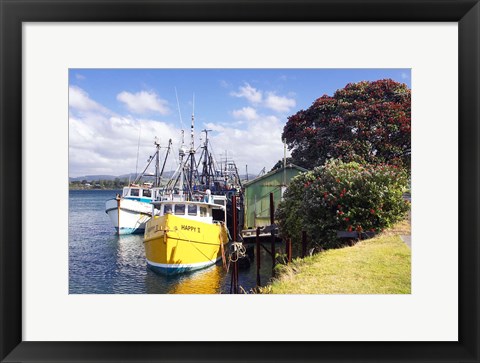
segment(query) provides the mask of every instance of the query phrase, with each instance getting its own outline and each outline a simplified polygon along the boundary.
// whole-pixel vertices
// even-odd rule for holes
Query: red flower
[[[350,233],[353,229],[354,228],[350,225],[348,228],[348,230]]]
[[[375,210],[374,209],[370,209],[370,212],[371,214],[375,214]]]
[[[349,221],[349,218],[347,217],[344,218],[345,221]]]

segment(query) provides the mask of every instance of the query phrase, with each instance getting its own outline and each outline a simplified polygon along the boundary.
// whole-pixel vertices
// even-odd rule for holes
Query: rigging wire
[[[141,130],[141,122],[139,122],[139,134],[137,146],[137,157],[136,161],[135,176],[135,180],[137,179],[138,175],[138,169],[139,151],[140,146]]]

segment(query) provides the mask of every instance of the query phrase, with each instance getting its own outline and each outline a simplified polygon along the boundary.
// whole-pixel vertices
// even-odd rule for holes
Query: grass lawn
[[[304,259],[297,259],[289,265],[283,267],[278,278],[270,286],[263,289],[264,293],[283,294],[411,294],[411,250],[401,239],[399,235],[410,234],[410,222],[406,220],[385,231],[375,238],[359,242],[355,246],[326,251]]]

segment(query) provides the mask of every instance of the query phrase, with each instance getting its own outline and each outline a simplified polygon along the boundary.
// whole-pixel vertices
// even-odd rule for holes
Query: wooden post
[[[256,280],[256,285],[259,286],[261,285],[260,276],[260,269],[261,265],[260,256],[260,237],[259,239],[260,231],[260,227],[257,227],[256,232],[256,269],[257,267],[256,273],[257,271]]]
[[[292,260],[292,242],[291,238],[287,238],[286,243],[287,257],[287,261],[289,264]]]
[[[231,280],[230,293],[237,294],[238,294],[238,285],[239,287],[238,280],[238,260],[234,261],[236,262],[231,262]],[[234,257],[234,258],[238,259],[238,255]],[[236,253],[237,252],[234,252],[234,256]]]
[[[231,281],[230,290],[230,294],[233,294],[231,293],[235,291],[233,290],[234,284],[234,271],[233,262],[230,263],[232,263],[231,268],[232,266],[231,275]]]
[[[233,195],[232,198],[232,215],[233,231],[233,235],[232,237],[234,242],[236,242],[238,237],[237,228],[237,204],[236,195]]]
[[[302,258],[304,258],[306,256],[307,252],[307,235],[306,231],[302,231]]]
[[[233,234],[232,238],[235,243],[238,239],[238,224],[237,201],[237,196],[233,194],[232,199],[232,216],[233,230]],[[234,294],[238,294],[239,289],[238,274],[239,273],[238,266],[239,261],[237,260],[239,259],[238,250],[236,250],[235,253],[235,261],[233,266],[234,282]]]
[[[274,274],[274,268],[276,264],[275,251],[275,232],[273,227],[274,223],[274,202],[273,193],[270,193],[270,221],[272,229],[271,230],[271,247],[272,267],[272,277]]]
[[[235,290],[235,294],[238,294],[239,290],[238,273],[238,252],[237,254],[237,260],[234,265],[235,280],[235,284],[234,288]]]

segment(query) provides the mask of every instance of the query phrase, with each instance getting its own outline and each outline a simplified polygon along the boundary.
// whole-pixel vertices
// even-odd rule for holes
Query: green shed
[[[244,202],[244,230],[249,230],[265,226],[270,225],[270,193],[273,193],[274,199],[274,206],[277,207],[281,199],[285,187],[289,185],[292,178],[301,173],[308,170],[293,164],[289,164],[284,168],[277,169],[261,176],[244,184],[245,189]]]

